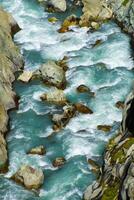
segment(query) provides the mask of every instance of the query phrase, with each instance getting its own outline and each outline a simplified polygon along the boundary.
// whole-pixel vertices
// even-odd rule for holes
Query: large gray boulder
[[[40,75],[44,82],[48,84],[49,85],[55,86],[60,89],[63,89],[65,86],[66,80],[65,76],[65,72],[62,67],[58,66],[55,62],[51,61],[48,61],[48,62],[42,65],[39,71],[40,71]]]
[[[32,167],[27,165],[23,165],[13,176],[12,179],[18,183],[22,184],[23,185],[28,189],[39,189],[43,183],[44,179],[44,175],[41,169],[36,169]]]

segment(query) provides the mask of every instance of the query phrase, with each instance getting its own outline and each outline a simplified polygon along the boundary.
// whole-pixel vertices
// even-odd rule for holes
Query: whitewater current
[[[67,86],[65,93],[68,99],[72,102],[80,102],[86,105],[92,109],[94,113],[91,115],[77,114],[68,124],[65,129],[55,134],[51,135],[52,129],[51,115],[60,109],[56,106],[41,102],[39,97],[42,93],[52,91],[39,80],[34,80],[27,84],[16,80],[14,84],[14,89],[20,97],[18,110],[10,111],[10,131],[7,137],[9,156],[9,172],[5,175],[0,175],[0,200],[81,200],[83,193],[87,186],[93,182],[96,178],[87,161],[90,158],[97,161],[101,166],[103,161],[103,156],[104,150],[108,141],[117,131],[122,117],[122,111],[115,107],[116,101],[124,101],[131,88],[134,77],[133,68],[134,64],[131,55],[130,39],[126,34],[122,33],[119,27],[112,21],[102,25],[98,31],[92,32],[87,28],[72,27],[72,31],[65,33],[57,33],[60,27],[64,16],[57,15],[59,21],[55,24],[50,23],[48,19],[51,15],[45,11],[35,0],[0,0],[0,5],[12,14],[21,28],[21,31],[15,35],[14,40],[20,48],[24,58],[25,64],[24,69],[33,71],[39,68],[41,64],[51,60],[57,61],[66,56],[68,57],[68,70],[66,74]],[[39,167],[43,170],[45,178],[44,183],[38,194],[26,190],[9,179],[19,168],[22,164],[28,164],[34,167]],[[26,154],[30,149],[43,144],[47,153],[43,156]],[[88,94],[80,94],[76,92],[76,88],[82,84],[88,86],[95,94],[95,98]],[[63,167],[59,168],[54,168],[52,162],[56,157],[64,156],[67,161]],[[112,126],[111,132],[107,133],[97,130],[97,125],[104,125],[104,124]],[[101,40],[101,44],[94,46],[97,40]],[[80,15],[79,9],[75,14]]]

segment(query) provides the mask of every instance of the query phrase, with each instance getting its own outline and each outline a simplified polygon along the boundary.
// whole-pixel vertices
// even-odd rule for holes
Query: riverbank
[[[98,180],[88,187],[84,194],[84,200],[96,200],[100,199],[105,200],[109,200],[118,199],[122,200],[129,199],[134,199],[133,169],[134,163],[133,161],[134,157],[134,140],[133,136],[134,124],[134,103],[133,105],[134,99],[134,94],[133,89],[127,98],[125,102],[123,113],[122,122],[119,130],[117,136],[110,140],[106,148],[104,158],[104,162],[103,166],[101,170],[101,174],[98,179]],[[130,0],[128,1],[112,1],[108,0],[108,4],[113,11],[116,22],[121,26],[122,30],[130,34],[131,38],[132,52],[133,57],[134,49],[133,43],[134,39],[134,14],[132,11],[134,8],[134,2]]]
[[[5,138],[8,130],[8,122],[9,118],[8,115],[8,111],[13,108],[16,107],[17,99],[16,95],[15,94],[12,90],[12,84],[15,79],[14,73],[23,67],[23,60],[18,48],[14,43],[12,39],[15,33],[19,31],[20,29],[17,23],[10,14],[6,12],[1,8],[0,9],[0,45],[1,43],[0,50],[0,172],[4,172],[7,171],[8,165],[8,155],[6,142]]]

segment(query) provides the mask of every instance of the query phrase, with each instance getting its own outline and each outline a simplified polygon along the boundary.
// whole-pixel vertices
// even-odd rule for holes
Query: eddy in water
[[[15,36],[14,40],[21,50],[24,60],[24,69],[16,75],[16,80],[14,83],[14,90],[19,97],[19,105],[17,109],[10,112],[10,130],[7,136],[7,140],[9,161],[9,169],[7,173],[0,176],[0,200],[82,200],[85,189],[97,178],[100,173],[100,169],[103,163],[103,155],[105,147],[110,138],[115,134],[119,127],[122,116],[123,103],[127,94],[130,91],[134,76],[132,69],[134,64],[131,58],[130,38],[126,34],[122,33],[117,24],[110,20],[111,16],[111,12],[108,8],[104,7],[104,13],[99,22],[94,22],[90,23],[85,11],[82,15],[82,7],[83,5],[81,1],[42,1],[41,6],[37,0],[18,0],[12,1],[4,0],[0,0],[0,5],[7,11],[11,13],[19,25],[21,29]],[[98,15],[94,11],[92,17]],[[98,4],[91,6],[102,6]]]

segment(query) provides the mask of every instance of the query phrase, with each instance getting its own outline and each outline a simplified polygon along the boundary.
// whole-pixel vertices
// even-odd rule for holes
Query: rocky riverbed
[[[133,101],[134,97],[132,92],[125,102],[125,99],[132,87],[133,79],[133,61],[132,57],[133,53],[131,49],[129,37],[121,32],[120,28],[111,20],[116,20],[123,30],[133,35],[133,1],[129,0],[125,1],[83,0],[68,1],[62,0],[56,0],[47,1],[43,0],[27,2],[28,1],[18,1],[12,4],[2,0],[0,2],[7,11],[11,12],[19,24],[19,27],[12,16],[2,9],[0,11],[1,22],[0,39],[2,46],[0,55],[1,59],[0,112],[0,160],[1,172],[7,172],[9,159],[9,171],[5,175],[0,177],[0,181],[2,189],[0,193],[2,200],[6,197],[10,200],[31,200],[35,199],[42,200],[79,200],[84,198],[84,200],[97,199],[109,200],[118,199],[133,199]],[[15,41],[20,47],[25,62],[23,71],[16,75],[18,80],[15,81],[14,73],[23,68],[23,60],[18,48],[13,42],[13,36]],[[7,136],[8,148],[8,153],[5,139],[5,135],[8,130],[8,110],[16,107],[18,109],[10,111],[10,130]],[[104,163],[102,156],[105,148]],[[14,81],[14,93],[12,90],[12,84]],[[123,120],[121,113],[123,109]]]

